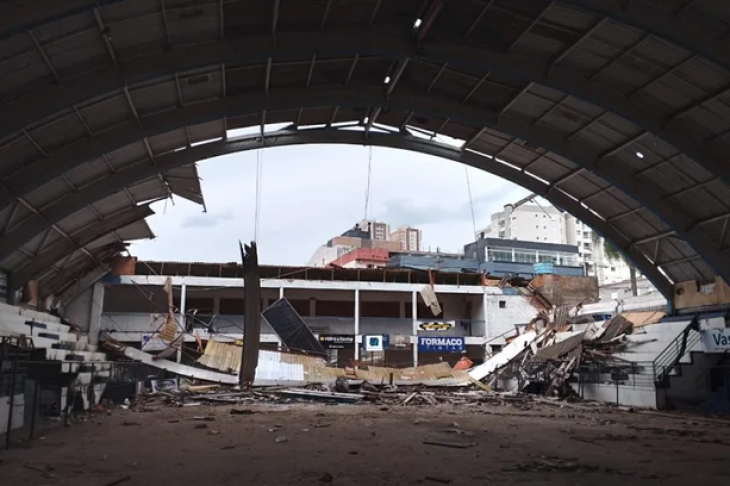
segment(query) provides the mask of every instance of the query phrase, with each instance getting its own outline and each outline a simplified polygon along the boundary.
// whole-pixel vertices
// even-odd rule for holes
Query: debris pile
[[[498,387],[499,383],[512,382],[511,390],[551,396],[568,397],[576,393],[570,385],[577,375],[594,370],[611,373],[621,373],[626,370],[636,374],[637,363],[627,361],[615,355],[628,346],[642,342],[628,337],[637,328],[660,320],[664,314],[653,313],[650,320],[639,313],[618,315],[602,323],[570,324],[571,308],[564,306],[544,311],[526,327],[523,333],[510,339],[504,349],[481,365],[472,368],[469,372],[471,378],[484,383],[489,387]]]

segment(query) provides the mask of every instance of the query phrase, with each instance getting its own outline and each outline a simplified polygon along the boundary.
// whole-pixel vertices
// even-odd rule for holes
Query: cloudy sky
[[[262,167],[260,218],[257,238],[262,264],[305,265],[317,248],[331,238],[350,228],[364,216],[369,149],[363,146],[308,145],[268,149],[260,152]],[[208,211],[179,198],[154,205],[156,214],[148,220],[158,238],[133,245],[130,252],[142,259],[155,260],[225,262],[239,261],[238,240],[249,241],[254,238],[255,224],[256,152],[246,152],[199,162],[199,170]],[[394,149],[373,148],[369,216],[395,226],[407,224],[423,229],[424,250],[460,251],[474,235],[464,165],[433,157]],[[492,213],[528,194],[524,189],[477,169],[468,168],[478,229],[486,226]]]

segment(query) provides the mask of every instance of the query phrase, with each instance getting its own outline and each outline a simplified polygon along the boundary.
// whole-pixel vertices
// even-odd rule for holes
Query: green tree
[[[603,251],[606,258],[610,261],[622,261],[626,263],[629,268],[630,274],[630,280],[632,296],[637,296],[638,293],[637,288],[637,278],[636,269],[632,264],[620,250],[608,240],[603,239]],[[592,239],[595,247],[601,244],[601,237],[594,231],[592,231]]]

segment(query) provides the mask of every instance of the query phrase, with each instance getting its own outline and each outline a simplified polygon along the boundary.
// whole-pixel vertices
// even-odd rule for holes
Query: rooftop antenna
[[[370,201],[371,175],[372,167],[372,145],[368,145],[368,156],[367,175],[367,179],[365,197],[364,220],[368,220],[369,207]]]

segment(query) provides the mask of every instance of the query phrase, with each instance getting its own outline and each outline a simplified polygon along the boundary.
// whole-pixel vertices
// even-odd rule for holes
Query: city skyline
[[[159,202],[153,206],[157,214],[149,219],[157,239],[131,244],[130,252],[141,259],[192,261],[238,261],[238,240],[249,241],[257,235],[261,260],[264,264],[304,265],[318,246],[363,219],[367,178],[368,149],[362,147],[309,145],[265,150],[260,153],[263,163],[259,231],[254,235],[256,152],[235,154],[201,162],[199,168],[208,213],[202,213],[199,207],[178,198]],[[373,148],[369,218],[387,221],[394,227],[404,224],[420,228],[423,233],[422,250],[462,251],[464,243],[474,239],[474,228],[463,165],[430,156],[391,149]],[[527,190],[478,169],[468,168],[477,226],[483,226],[495,209],[528,194]],[[405,185],[418,189],[404,192]]]

